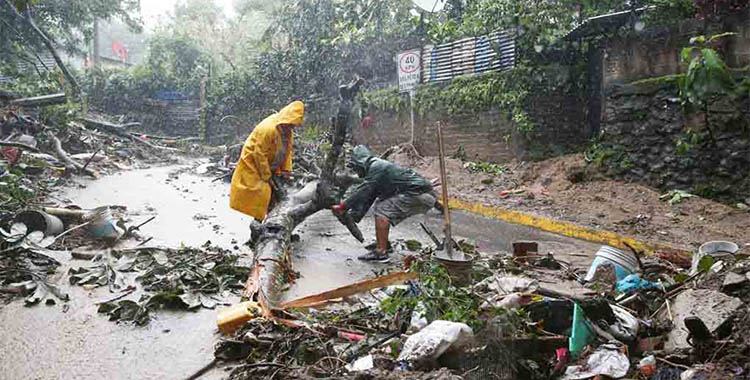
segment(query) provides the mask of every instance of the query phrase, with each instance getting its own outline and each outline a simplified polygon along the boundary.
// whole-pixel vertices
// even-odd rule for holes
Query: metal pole
[[[446,239],[445,244],[445,248],[449,258],[453,258],[452,248],[453,250],[452,242],[453,244],[451,229],[451,216],[448,204],[448,187],[445,160],[445,154],[442,131],[442,123],[437,121],[437,129],[439,153],[440,171],[444,214],[444,228]]]
[[[415,123],[414,110],[413,99],[414,91],[413,89],[409,91],[410,107],[410,112],[411,132],[411,136],[410,143],[413,147],[414,146],[415,136]]]

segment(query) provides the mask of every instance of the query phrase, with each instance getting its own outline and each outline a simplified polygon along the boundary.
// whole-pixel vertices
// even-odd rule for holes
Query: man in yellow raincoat
[[[256,126],[245,142],[238,162],[232,178],[230,194],[230,207],[252,217],[258,221],[263,221],[267,214],[272,192],[270,181],[273,175],[284,175],[287,179],[292,170],[293,146],[293,128],[302,124],[304,117],[304,104],[300,101],[294,101],[278,112],[268,117]]]

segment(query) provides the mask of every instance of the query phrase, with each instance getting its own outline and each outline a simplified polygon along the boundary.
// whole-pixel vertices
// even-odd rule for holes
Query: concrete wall
[[[509,111],[498,109],[490,109],[482,111],[449,114],[436,111],[423,116],[415,115],[415,146],[422,155],[433,156],[438,154],[436,123],[442,120],[446,152],[452,155],[462,146],[468,160],[505,162],[515,159],[535,159],[567,152],[588,140],[588,126],[586,119],[585,100],[581,97],[564,94],[545,93],[532,97],[526,108],[531,118],[537,123],[539,136],[532,139],[525,138],[517,133]],[[394,112],[375,110],[369,114],[372,124],[367,123],[356,117],[352,132],[355,143],[367,145],[376,152],[381,152],[393,146],[409,142],[411,138],[411,131],[409,110]]]
[[[750,14],[727,19],[724,26],[712,26],[707,32],[703,32],[704,24],[699,20],[688,20],[673,28],[649,28],[634,35],[620,35],[613,38],[604,46],[603,69],[603,87],[608,88],[613,85],[627,83],[646,78],[680,73],[686,71],[681,62],[681,54],[682,48],[688,45],[691,37],[704,34],[710,35],[723,32],[737,32],[737,36],[727,39],[722,49],[728,65],[733,68],[739,68],[750,65]]]
[[[454,154],[461,146],[465,150],[467,158],[488,161],[505,161],[513,158],[513,142],[506,143],[506,136],[511,135],[514,128],[506,114],[496,110],[490,110],[480,113],[445,114],[433,113],[420,117],[415,114],[415,138],[414,145],[422,155],[438,155],[436,123],[442,120],[444,140],[447,154]],[[410,116],[408,112],[394,113],[390,112],[376,111],[369,116],[375,122],[368,126],[361,122],[353,127],[354,142],[367,145],[376,152],[382,152],[392,146],[410,142],[411,136]]]

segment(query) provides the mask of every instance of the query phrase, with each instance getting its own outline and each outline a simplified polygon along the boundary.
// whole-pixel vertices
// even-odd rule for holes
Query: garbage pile
[[[692,258],[673,260],[679,253],[647,255],[605,246],[597,252],[590,268],[575,268],[551,254],[540,254],[534,242],[517,242],[512,253],[489,254],[461,247],[475,258],[470,283],[463,285],[459,274],[433,260],[434,247],[426,247],[418,254],[407,258],[413,278],[402,285],[395,284],[367,293],[342,296],[341,288],[328,293],[339,298],[320,303],[324,295],[315,296],[316,305],[293,301],[265,314],[259,305],[247,322],[223,344],[235,345],[245,351],[238,357],[246,363],[235,368],[231,379],[246,379],[277,375],[281,378],[404,378],[437,375],[452,379],[623,379],[748,379],[750,346],[750,315],[746,306],[750,296],[750,263],[731,242],[708,242]],[[363,289],[360,283],[349,287]]]

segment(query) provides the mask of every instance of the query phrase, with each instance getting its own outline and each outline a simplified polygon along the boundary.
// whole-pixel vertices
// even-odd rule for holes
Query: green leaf
[[[701,258],[699,262],[698,267],[699,272],[703,273],[707,273],[710,269],[716,262],[716,261],[712,256],[708,255],[706,255]]]
[[[692,37],[689,42],[691,43],[689,44],[704,44],[706,41],[706,37],[701,35],[701,36]]]

